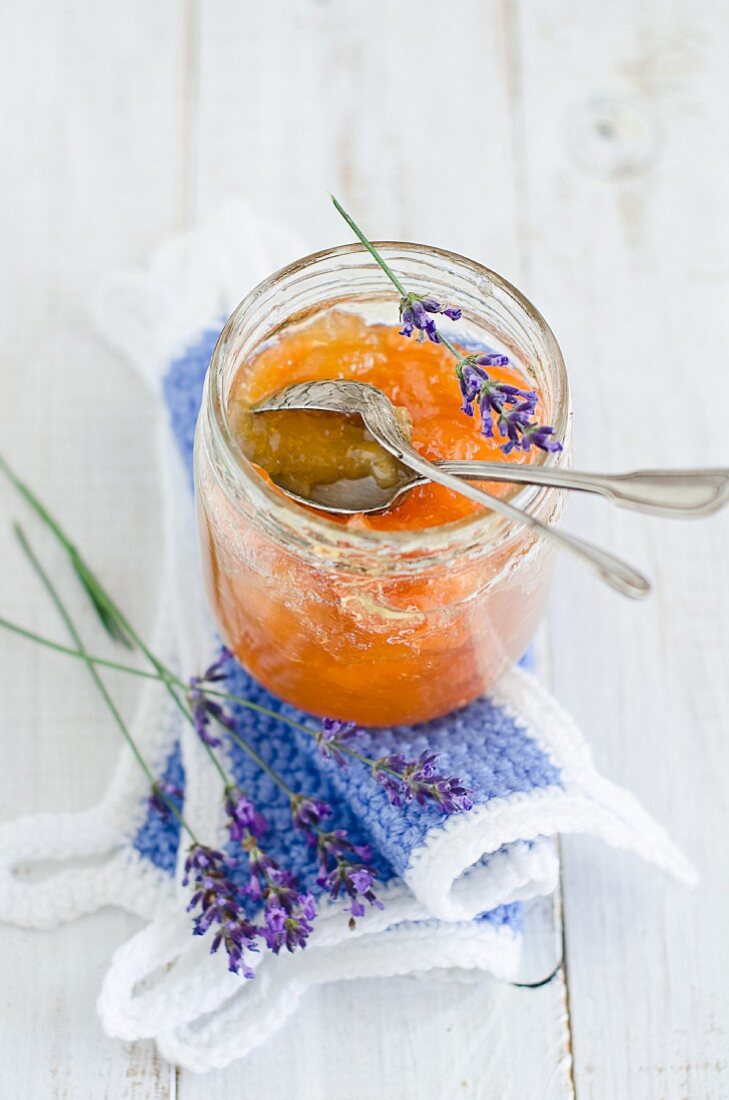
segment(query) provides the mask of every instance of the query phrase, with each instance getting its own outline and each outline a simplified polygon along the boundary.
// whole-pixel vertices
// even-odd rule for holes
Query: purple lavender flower
[[[323,801],[307,796],[297,794],[291,798],[291,810],[292,820],[295,828],[306,833],[319,827],[323,819],[332,815],[331,807]]]
[[[554,428],[536,423],[529,426],[525,431],[522,440],[522,449],[528,451],[531,444],[547,452],[559,452],[563,450],[563,446],[558,440],[550,438],[554,433]]]
[[[218,657],[205,671],[200,679],[204,683],[213,683],[220,682],[226,679],[228,674],[224,671],[224,667],[229,661],[233,659],[233,652],[226,646],[222,646]]]
[[[378,909],[385,908],[374,893],[373,886],[377,878],[377,872],[369,863],[372,857],[372,849],[366,845],[353,845],[344,829],[336,829],[328,831],[319,830],[315,833],[308,833],[310,842],[316,845],[319,870],[316,881],[335,901],[343,892],[351,899],[350,904],[345,910],[351,913],[352,919],[363,916],[365,912],[363,899]]]
[[[463,402],[462,411],[469,416],[473,416],[473,406],[477,402],[482,420],[482,434],[490,438],[493,434],[492,413],[499,416],[507,405],[516,405],[520,400],[532,402],[536,405],[537,395],[532,391],[526,391],[510,384],[493,380],[483,367],[508,364],[508,357],[495,353],[464,356],[457,365],[457,374]]]
[[[213,719],[230,729],[234,728],[233,719],[220,704],[206,695],[206,685],[224,680],[226,675],[221,666],[233,655],[225,647],[220,656],[205,672],[202,677],[194,676],[190,678],[186,699],[191,712],[195,729],[202,742],[212,748],[220,747],[222,741],[220,737],[212,733],[210,727],[210,720]]]
[[[346,857],[369,862],[372,857],[372,848],[368,845],[355,845],[350,840],[346,830],[340,828],[328,831],[320,830],[313,838],[317,848],[317,855],[320,865],[327,866],[329,861]]]
[[[422,806],[434,801],[444,813],[472,810],[473,801],[470,793],[458,778],[443,776],[437,772],[438,755],[425,749],[415,761],[409,761],[401,754],[393,754],[379,758],[372,766],[372,773],[385,791],[391,803],[398,807],[415,800]]]
[[[491,351],[475,356],[475,362],[482,367],[495,366],[506,366],[509,362],[508,356],[497,352]]]
[[[526,452],[534,445],[545,451],[562,451],[562,445],[558,440],[550,438],[554,433],[554,428],[531,421],[536,405],[536,394],[533,401],[527,400],[509,412],[501,412],[497,421],[501,435],[507,437],[507,442],[500,447],[507,456],[513,449],[520,449]]]
[[[366,867],[360,867],[349,872],[349,882],[355,893],[348,889],[352,899],[349,909],[353,918],[365,916],[365,907],[361,900],[363,898],[376,908],[384,909],[383,903],[377,898],[372,889],[376,879],[372,871]]]
[[[353,862],[349,857],[339,857],[331,869],[327,869],[322,866],[316,880],[319,885],[325,889],[334,901],[343,893],[350,898],[350,905],[344,909],[351,914],[352,919],[364,916],[366,911],[364,901],[381,910],[385,907],[374,892],[373,886],[376,881],[376,871],[372,867]]]
[[[324,718],[320,730],[314,733],[314,738],[323,758],[332,759],[340,766],[346,765],[346,759],[342,751],[347,748],[347,743],[354,737],[357,731],[356,723]]]
[[[483,381],[489,377],[474,363],[469,361],[463,366],[457,366],[457,373],[461,392],[463,399],[462,410],[468,417],[473,417],[473,405],[480,393]]]
[[[233,842],[240,843],[250,834],[255,837],[260,837],[266,830],[267,824],[263,816],[259,814],[253,804],[238,787],[231,786],[225,789],[225,809],[228,820],[228,830],[230,838]]]
[[[454,321],[459,320],[462,315],[460,308],[441,305],[435,298],[421,296],[410,293],[401,298],[399,309],[402,326],[400,334],[409,338],[417,329],[420,340],[426,337],[434,343],[440,342],[435,323],[432,315],[441,314]]]
[[[304,946],[313,929],[313,921],[316,915],[314,899],[310,893],[300,893],[291,872],[281,867],[261,846],[259,840],[266,827],[266,822],[240,788],[231,786],[226,789],[225,807],[228,818],[228,830],[231,840],[240,844],[248,859],[249,878],[241,893],[263,904],[263,925],[259,928],[253,928],[253,936],[260,936],[275,955],[284,947],[291,951]],[[302,798],[299,808],[303,820],[328,808],[314,800]],[[204,929],[214,917],[214,912],[210,917],[203,916],[201,923]],[[221,929],[222,942],[226,942]]]
[[[499,413],[497,424],[501,435],[508,438],[508,442],[501,447],[506,455],[514,448],[523,446],[522,439],[530,425],[535,406],[531,400],[525,400],[510,411],[503,411]],[[524,449],[528,449],[528,443]]]
[[[187,907],[188,911],[198,910],[193,919],[193,934],[204,935],[212,925],[218,925],[218,930],[211,945],[211,953],[215,953],[222,944],[228,957],[228,967],[230,971],[241,974],[246,978],[254,978],[254,971],[245,963],[244,952],[257,950],[256,938],[260,931],[248,920],[239,891],[227,873],[236,864],[222,852],[196,843],[190,847],[184,866],[183,887],[192,883],[194,893]]]
[[[310,892],[299,893],[293,876],[287,871],[277,869],[270,872],[269,879],[265,892],[264,922],[261,933],[268,947],[277,955],[283,946],[290,952],[305,947],[309,936],[313,930],[313,922],[316,917],[316,904]]]
[[[479,406],[483,419],[490,418],[491,412],[501,416],[505,406],[519,404],[521,398],[521,407],[530,409],[530,415],[534,411],[538,399],[535,391],[526,391],[507,383],[497,382],[489,379],[482,386],[479,396]]]
[[[171,815],[170,801],[178,807],[184,793],[176,786],[163,779],[157,779],[152,786],[148,802],[149,810],[158,814],[163,820],[167,820]]]
[[[193,675],[190,679],[186,699],[192,715],[194,727],[201,741],[211,748],[221,747],[222,739],[210,732],[210,716],[208,710],[208,701],[200,685],[200,678]]]

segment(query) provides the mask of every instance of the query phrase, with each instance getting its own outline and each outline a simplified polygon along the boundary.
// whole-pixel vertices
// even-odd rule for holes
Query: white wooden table
[[[228,196],[243,193],[264,213],[304,231],[314,247],[347,238],[325,198],[334,189],[374,236],[430,241],[479,258],[517,282],[542,309],[560,338],[573,380],[577,454],[581,467],[727,462],[726,406],[729,401],[729,130],[729,18],[722,0],[419,0],[277,0],[28,0],[4,7],[0,27],[0,294],[0,427],[2,448],[55,508],[142,627],[149,625],[157,576],[158,505],[150,410],[142,388],[94,336],[85,311],[89,292],[108,269],[136,262],[168,234],[194,223]],[[271,1044],[225,1072],[197,1079],[161,1062],[149,1044],[122,1045],[101,1035],[93,1004],[109,954],[137,925],[128,916],[108,911],[46,935],[5,928],[0,933],[0,1075],[3,1099],[264,1100],[271,1098],[540,1098],[702,1100],[729,1096],[729,676],[729,517],[694,526],[650,521],[586,502],[574,502],[570,527],[621,550],[655,577],[657,591],[647,605],[632,606],[565,561],[560,566],[548,625],[553,688],[586,729],[603,772],[630,787],[685,846],[703,875],[697,892],[681,889],[633,859],[579,839],[563,843],[565,973],[533,993],[480,982],[464,988],[403,979],[320,989]],[[86,806],[101,795],[117,750],[115,735],[83,676],[51,656],[0,637],[2,815]],[[9,616],[50,632],[57,626],[1,525],[0,608]],[[120,681],[117,694],[131,714],[137,688]],[[17,502],[2,488],[0,514],[9,519]]]

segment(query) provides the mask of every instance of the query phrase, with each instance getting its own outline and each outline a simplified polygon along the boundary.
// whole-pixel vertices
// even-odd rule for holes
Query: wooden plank
[[[121,8],[109,1],[32,0],[5,9],[0,47],[3,93],[0,103],[0,238],[0,290],[4,306],[0,316],[1,448],[60,515],[142,627],[149,626],[158,571],[157,478],[148,398],[126,369],[91,336],[85,300],[107,268],[136,261],[178,225],[183,199],[178,158],[183,32],[180,9],[174,0],[131,0]],[[102,1035],[93,1004],[110,952],[137,926],[129,917],[105,913],[44,936],[4,927],[0,956],[2,1093],[6,1097],[95,1099],[111,1096],[150,1100],[169,1096],[175,1077],[147,1045],[123,1047]],[[4,817],[32,811],[81,808],[96,801],[106,785],[118,748],[117,737],[79,670],[2,637],[0,675]],[[60,636],[60,627],[24,566],[6,526],[10,516],[28,516],[4,484],[0,488],[0,607],[11,617]],[[132,709],[138,686],[119,683],[119,697],[128,712]],[[41,539],[46,559],[61,572],[61,557]],[[77,586],[69,581],[66,591],[79,606]]]
[[[306,233],[312,249],[349,239],[328,205],[326,191],[336,191],[373,236],[425,240],[478,256],[517,280],[520,246],[517,229],[514,112],[516,97],[510,62],[513,41],[500,3],[460,0],[447,13],[433,0],[420,4],[416,19],[410,6],[375,0],[365,6],[296,0],[266,6],[242,5],[234,0],[201,0],[196,69],[194,209],[201,215],[233,195],[246,194],[259,210]],[[572,1095],[566,995],[562,979],[539,991],[511,989],[482,980],[462,986],[405,978],[333,985],[311,992],[299,1013],[266,1046],[224,1072],[200,1078],[181,1072],[178,1087],[181,1100],[266,1100],[283,1095],[305,1095],[404,1098],[460,1095],[484,1098],[564,1098]],[[433,157],[435,142],[447,152]]]
[[[315,0],[286,0],[274,5],[243,5],[235,0],[201,0],[199,59],[196,66],[199,97],[196,113],[195,209],[207,212],[232,195],[244,194],[262,212],[305,233],[313,248],[348,241],[351,236],[331,208],[326,192],[335,191],[374,237],[423,240],[487,259],[504,273],[515,272],[516,252],[513,146],[510,117],[511,89],[501,5],[494,0],[459,0],[447,14],[432,0],[419,5],[417,19],[405,5],[376,0],[364,6]],[[432,155],[436,144],[444,153]]]
[[[297,1014],[263,1047],[251,1053],[243,1063],[204,1077],[182,1074],[178,1094],[181,1100],[272,1100],[283,1095],[334,1097],[346,1096],[350,1100],[368,1100],[377,1095],[392,1100],[441,1100],[455,1096],[476,1100],[522,1100],[526,1097],[554,1100],[565,1096],[566,1066],[553,1057],[543,1058],[544,1047],[552,1051],[563,1050],[565,1027],[563,1015],[555,1013],[554,988],[532,991],[495,988],[489,981],[445,983],[432,976],[422,981],[415,978],[374,979],[319,989],[309,994]]]
[[[526,232],[526,290],[545,310],[561,339],[574,383],[576,458],[586,468],[727,461],[724,434],[702,415],[702,407],[725,408],[729,393],[726,365],[729,240],[724,210],[729,173],[729,148],[725,142],[729,35],[723,4],[709,0],[643,4],[541,1],[517,5],[524,171],[521,218]],[[565,844],[565,900],[576,1085],[578,1097],[716,1098],[728,1095],[729,957],[726,935],[729,901],[726,883],[729,756],[727,666],[729,650],[726,516],[695,526],[648,521],[596,505],[574,502],[569,527],[623,551],[655,577],[656,591],[646,606],[629,606],[567,563],[560,566],[551,614],[552,661],[557,692],[590,735],[602,771],[631,788],[689,851],[703,876],[697,892],[687,892],[624,857],[576,840]]]

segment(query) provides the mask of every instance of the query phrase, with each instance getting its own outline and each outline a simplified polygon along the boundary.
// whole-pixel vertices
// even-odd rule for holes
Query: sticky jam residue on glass
[[[250,413],[250,406],[291,383],[336,378],[360,380],[380,388],[410,418],[414,448],[429,459],[472,459],[524,463],[535,460],[535,452],[513,451],[505,457],[500,448],[502,440],[496,429],[492,439],[482,436],[478,419],[463,414],[452,355],[442,345],[403,338],[394,326],[370,325],[353,313],[335,311],[285,334],[247,362],[233,381],[228,406],[229,423],[243,451],[255,465],[283,488],[306,497],[311,486],[338,480],[372,476],[383,489],[398,481],[398,463],[369,436],[359,419],[312,412]],[[456,521],[476,511],[478,506],[453,491],[431,484],[414,488],[383,512],[344,519],[351,526],[387,530],[421,529]],[[489,367],[490,377],[525,388],[533,387],[513,366]],[[488,491],[502,496],[515,490],[506,483],[488,483]]]

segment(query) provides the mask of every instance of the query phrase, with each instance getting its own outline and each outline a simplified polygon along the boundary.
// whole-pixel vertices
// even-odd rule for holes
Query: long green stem
[[[112,635],[127,644],[132,643],[142,652],[156,670],[168,693],[181,713],[189,723],[194,725],[192,714],[179,695],[176,686],[186,690],[186,685],[176,677],[153,653],[95,576],[76,547],[33,492],[14,472],[5,459],[0,456],[0,468],[37,514],[68,553],[72,565],[94,605],[105,627]],[[227,783],[227,776],[210,746],[205,745],[208,755],[223,781]]]
[[[102,624],[109,635],[129,648],[130,643],[121,630],[114,618],[99,600],[97,595],[98,583],[82,559],[76,547],[63,531],[55,520],[30,489],[14,472],[4,458],[0,454],[0,469],[48,527],[67,552],[72,566],[93,604]]]
[[[332,202],[338,212],[349,226],[360,241],[370,253],[402,296],[407,297],[408,293],[399,278],[384,259],[378,250],[366,236],[354,220],[344,209],[334,195],[330,195]],[[459,362],[464,360],[464,355],[436,328],[437,335],[440,341],[446,348]]]
[[[33,492],[12,470],[0,455],[0,468],[19,491],[70,555],[75,568],[94,601],[110,614],[126,636],[147,658],[156,670],[157,676],[148,674],[146,678],[158,679],[162,683],[187,721],[194,726],[194,720],[189,708],[178,695],[178,690],[186,692],[189,687],[156,657],[120,610],[94,575],[74,545]],[[120,664],[91,657],[80,644],[75,652],[1,618],[0,625],[20,635],[72,656],[83,659],[90,667],[97,664],[145,677],[144,672]],[[314,738],[315,734],[309,727],[263,706],[229,693],[206,688],[206,694],[212,694],[287,723]],[[206,752],[226,787],[229,779],[211,746],[205,744]],[[341,751],[371,768],[376,763],[354,750],[342,745]],[[333,199],[339,209],[339,204]]]
[[[123,638],[137,646],[159,673],[161,678],[167,683],[168,690],[183,713],[190,719],[190,715],[175,692],[168,683],[171,677],[170,672],[154,655],[100,583],[74,544],[32,490],[15,473],[4,458],[0,454],[0,468],[63,547],[69,555],[73,566],[96,608],[102,615],[106,615],[118,628]]]
[[[295,797],[296,793],[286,783],[279,774],[274,771],[253,747],[244,739],[238,735],[226,725],[221,723],[227,734],[235,744],[237,744],[272,780],[275,784],[291,798]]]
[[[138,677],[162,682],[162,678],[158,673],[136,668],[89,654],[84,650],[75,649],[47,638],[0,616],[0,627],[5,629],[19,636],[35,642],[65,655],[81,659],[94,665],[120,671]]]
[[[76,659],[81,659],[94,665],[160,683],[169,682],[181,690],[187,690],[188,686],[184,681],[171,673],[164,677],[158,672],[149,671],[87,653],[87,651],[66,646],[0,616],[0,627],[51,650]],[[206,685],[203,693],[237,703],[256,712],[280,720],[289,725],[313,736],[314,732],[311,728],[274,710],[241,697]]]
[[[347,212],[343,208],[334,195],[331,195],[332,202],[339,213],[347,223],[361,242],[370,253],[402,296],[406,298],[407,292],[397,276],[389,266],[379,252],[369,240]]]
[[[150,787],[154,789],[188,834],[194,844],[198,842],[196,836],[174,803],[159,787],[153,772],[146,762],[137,745],[135,740],[98,672],[94,661],[87,652],[82,639],[71,617],[56,588],[34,552],[19,524],[14,524],[14,530],[22,550],[52,601],[76,646],[78,655],[83,659],[94,683],[133,755],[150,783]]]
[[[0,627],[61,654],[82,660],[95,666],[101,667],[160,683],[169,682],[183,690],[187,690],[188,685],[172,673],[165,677],[158,673],[140,669],[90,654],[85,650],[69,647],[27,629],[0,616]],[[253,711],[282,722],[312,737],[316,737],[316,731],[309,726],[261,704],[256,703],[235,694],[205,685],[204,694],[235,703]],[[342,744],[340,751],[371,768],[377,762]]]

